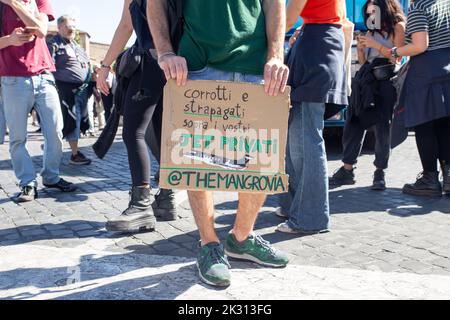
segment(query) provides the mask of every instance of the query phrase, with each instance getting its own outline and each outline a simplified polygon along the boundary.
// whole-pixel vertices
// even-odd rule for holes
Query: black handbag
[[[130,79],[137,70],[143,61],[144,51],[137,46],[138,45],[134,45],[122,53],[122,56],[118,65],[117,70],[118,75],[125,78]]]

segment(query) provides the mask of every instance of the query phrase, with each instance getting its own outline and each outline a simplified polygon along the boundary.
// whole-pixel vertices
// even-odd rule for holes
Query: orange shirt
[[[309,0],[306,4],[303,10],[300,15],[304,21],[305,24],[333,24],[342,25],[343,21],[345,17],[345,12],[342,0]]]

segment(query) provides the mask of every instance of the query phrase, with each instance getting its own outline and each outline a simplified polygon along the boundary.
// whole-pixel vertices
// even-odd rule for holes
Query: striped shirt
[[[411,5],[409,10],[406,28],[406,38],[408,43],[411,43],[412,34],[418,32],[428,32],[429,36],[429,44],[428,51],[450,47],[450,0],[415,0]]]

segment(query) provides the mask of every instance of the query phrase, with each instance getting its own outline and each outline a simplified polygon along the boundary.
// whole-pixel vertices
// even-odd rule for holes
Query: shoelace
[[[208,259],[210,262],[214,262],[211,264],[222,263],[230,267],[230,266],[223,253],[220,247],[221,246],[213,246],[209,252]]]
[[[265,248],[273,255],[276,253],[274,249],[271,245],[269,241],[265,240],[260,236],[258,235],[254,235],[256,242],[257,242],[262,245],[261,246]]]

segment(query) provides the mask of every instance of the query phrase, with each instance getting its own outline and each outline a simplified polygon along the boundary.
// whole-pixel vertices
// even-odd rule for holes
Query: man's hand
[[[289,75],[289,71],[288,67],[284,64],[282,60],[276,58],[272,58],[266,63],[264,72],[265,90],[266,93],[271,96],[277,96],[279,92],[283,93],[285,92],[287,80]]]
[[[96,86],[99,91],[106,96],[109,95],[110,90],[110,86],[109,86],[107,81],[109,74],[109,69],[105,67],[103,67],[98,70],[97,77]]]
[[[165,76],[167,80],[172,79],[176,79],[178,86],[182,86],[186,85],[188,73],[187,63],[185,57],[178,56],[173,53],[167,54],[161,54],[158,59],[158,63],[160,67],[164,72]]]
[[[35,38],[35,34],[25,33],[23,28],[17,28],[10,34],[9,38],[9,42],[10,46],[21,46],[27,43],[32,42]],[[0,0],[1,1],[3,2],[7,0]]]

